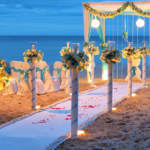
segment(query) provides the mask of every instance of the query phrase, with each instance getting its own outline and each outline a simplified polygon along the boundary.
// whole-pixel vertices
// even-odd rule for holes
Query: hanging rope
[[[127,31],[126,26],[127,21],[126,20],[126,13],[125,16],[125,33]]]

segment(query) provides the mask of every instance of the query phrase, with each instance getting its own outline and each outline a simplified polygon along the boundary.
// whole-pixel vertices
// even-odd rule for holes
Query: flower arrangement
[[[113,18],[118,15],[119,15],[125,11],[129,6],[130,8],[130,9],[140,16],[146,17],[150,17],[150,12],[146,11],[143,10],[139,8],[132,2],[127,2],[125,3],[119,8],[118,9],[111,12],[105,12],[96,10],[91,7],[90,4],[86,3],[83,4],[83,5],[92,15],[97,16],[100,18]]]
[[[100,46],[103,48],[107,48],[108,46],[108,44],[106,43],[102,43]]]
[[[84,46],[86,49],[85,50],[86,54],[88,54],[93,55],[91,54],[95,55],[98,55],[99,53],[99,48],[98,47],[94,47],[90,42],[86,42],[85,41]]]
[[[102,62],[109,63],[113,63],[113,64],[117,63],[121,61],[121,53],[115,49],[110,50],[106,49],[107,50],[103,50],[101,55],[100,58],[102,61]]]
[[[5,61],[4,59],[0,59],[0,90],[2,90],[7,86],[9,85],[11,79],[10,74],[10,70],[8,65]]]
[[[124,48],[122,51],[122,57],[125,58],[129,58],[134,59],[142,57],[141,56],[137,50],[133,47],[127,46],[129,47]]]
[[[137,52],[140,56],[145,55],[150,55],[150,49],[145,46],[140,48],[139,49],[138,47]]]
[[[37,60],[35,61],[39,61],[42,60],[43,56],[43,54],[40,50],[36,50],[34,47],[31,51],[30,49],[26,50],[23,54],[25,63],[26,62],[31,62],[32,59]]]
[[[71,52],[71,48],[69,47],[70,48],[66,47],[63,47],[60,51],[60,55],[63,56],[66,54]]]
[[[127,46],[129,47],[127,47],[122,50],[122,54],[123,58],[130,58],[128,57],[133,58],[140,58],[140,56],[137,50],[133,47]]]
[[[67,53],[64,55],[62,57],[63,68],[68,69],[72,69],[74,68],[80,71],[87,68],[88,66],[88,59],[87,54],[86,56],[84,52],[79,52],[75,54],[76,53],[70,52],[68,53]]]

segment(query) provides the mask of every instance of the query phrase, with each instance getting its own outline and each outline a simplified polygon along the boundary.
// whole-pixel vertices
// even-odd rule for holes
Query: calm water
[[[52,71],[54,61],[60,61],[61,59],[59,52],[62,47],[65,46],[67,42],[74,43],[80,43],[80,49],[81,51],[83,47],[84,37],[82,36],[5,36],[1,36],[0,39],[0,58],[4,58],[5,59],[9,62],[13,60],[23,61],[23,58],[22,53],[27,49],[31,48],[32,43],[35,43],[37,49],[41,49],[44,53],[44,57],[43,59],[47,62],[50,67],[50,71]],[[126,59],[122,59],[122,60],[119,64],[115,64],[114,66],[113,73],[114,77],[125,77],[127,73],[127,66]],[[138,47],[142,46],[144,41],[146,42],[146,45],[150,47],[150,38],[148,37],[129,37],[129,41],[132,41],[134,47]],[[106,41],[115,41],[115,48],[119,49],[120,50],[127,46],[127,43],[123,40],[124,39],[120,36],[116,37],[106,37]],[[100,78],[101,74],[101,62],[98,55],[95,58],[95,63],[98,65],[95,65],[95,76]],[[150,56],[147,56],[147,77],[150,77]],[[100,42],[98,37],[92,37],[89,41],[94,41],[96,46],[99,46]],[[79,73],[83,76],[87,75],[85,71]],[[141,60],[140,68],[143,67],[141,66],[142,62]]]
[[[82,47],[84,40],[83,36],[1,36],[0,39],[0,57],[5,59],[9,62],[13,60],[16,60],[23,61],[23,57],[22,54],[26,49],[31,48],[32,41],[33,42],[34,42],[36,46],[36,48],[42,50],[44,53],[44,59],[48,64],[52,64],[56,61],[61,59],[59,52],[63,45],[65,47],[67,42],[74,43],[80,43],[80,48],[82,51]],[[116,48],[121,50],[123,47],[127,46],[127,44],[123,39],[122,37],[106,37],[106,41],[115,41],[115,46]],[[133,41],[133,45],[136,47],[143,45],[143,41],[145,40],[147,45],[150,46],[150,41],[149,37],[145,37],[145,39],[142,37],[131,37],[130,36],[129,41]],[[97,46],[100,44],[99,37],[93,37],[92,36],[91,41],[95,41],[95,45]],[[100,62],[99,57],[100,56],[96,56],[95,59],[96,63],[98,63]],[[123,62],[126,62],[124,59]]]

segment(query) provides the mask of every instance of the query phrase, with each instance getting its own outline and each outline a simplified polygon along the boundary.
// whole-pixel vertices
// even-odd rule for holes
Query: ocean
[[[45,60],[49,66],[53,66],[54,61],[61,61],[61,57],[59,52],[63,46],[66,46],[67,42],[74,43],[80,43],[80,50],[84,49],[83,48],[84,38],[83,36],[0,36],[0,58],[4,58],[7,62],[13,61],[11,60],[23,61],[23,55],[22,55],[25,50],[30,49],[32,44],[34,43],[35,44],[37,49],[43,51],[44,55],[43,60]],[[121,36],[106,36],[106,42],[109,41],[114,41],[114,47],[119,50],[123,50],[122,49],[127,46],[127,44]],[[129,37],[129,41],[132,42],[134,47],[138,47],[142,46],[145,41],[146,45],[150,47],[150,37],[141,37],[143,36],[138,37],[134,36],[135,37]],[[96,37],[91,37],[90,41],[94,41],[95,45],[95,46],[99,46],[100,42],[99,37],[95,36]],[[117,65],[118,69],[121,65],[126,67],[126,63],[127,65],[126,59],[122,59],[122,61]],[[95,56],[95,64],[101,64],[101,62],[99,58],[99,54],[98,56]],[[148,58],[146,64],[147,62],[147,66],[149,69],[149,56],[147,56]],[[149,75],[149,71],[148,70],[147,75]]]

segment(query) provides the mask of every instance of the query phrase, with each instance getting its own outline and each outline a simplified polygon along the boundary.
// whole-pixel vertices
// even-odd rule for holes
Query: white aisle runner
[[[0,128],[0,149],[3,150],[44,150],[48,145],[52,143],[60,137],[65,135],[70,131],[71,127],[71,101],[69,98],[69,100],[48,108],[49,109],[44,109],[40,112],[23,119],[20,120],[16,122]],[[91,90],[83,94],[80,94],[79,99],[79,125],[82,125],[101,112],[105,112],[103,111],[106,110],[107,98],[107,86],[105,85],[93,90]],[[127,95],[128,90],[127,89],[127,83],[114,83],[113,98],[113,104],[114,104],[120,101],[123,97]],[[135,83],[133,85],[133,91],[135,91],[141,87],[141,84]]]

